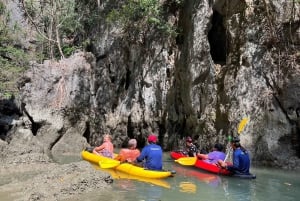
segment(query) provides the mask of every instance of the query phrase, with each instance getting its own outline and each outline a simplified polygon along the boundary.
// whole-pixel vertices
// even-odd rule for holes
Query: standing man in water
[[[145,160],[144,165],[145,168],[152,170],[162,170],[163,165],[162,163],[163,155],[162,148],[158,145],[156,144],[157,140],[157,138],[155,135],[151,134],[148,138],[148,145],[147,145],[143,148],[141,153],[139,157],[137,157],[137,162],[141,162],[144,160]]]

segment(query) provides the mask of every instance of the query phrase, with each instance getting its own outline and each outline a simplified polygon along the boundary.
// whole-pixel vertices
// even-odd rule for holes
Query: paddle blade
[[[182,165],[189,166],[193,166],[196,162],[197,158],[195,157],[182,157],[184,158],[180,158],[174,161]]]
[[[244,129],[244,128],[248,122],[249,120],[250,119],[246,117],[244,118],[243,118],[239,124],[238,129],[238,134],[240,134]]]
[[[120,161],[99,161],[99,166],[103,169],[115,168],[116,166],[120,165]]]

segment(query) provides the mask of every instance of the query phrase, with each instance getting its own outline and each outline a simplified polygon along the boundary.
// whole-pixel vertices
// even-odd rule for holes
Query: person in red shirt
[[[110,135],[106,134],[105,134],[103,138],[103,143],[99,146],[94,148],[93,151],[94,154],[101,155],[109,158],[113,158],[113,155],[114,147],[111,141],[112,141],[112,137]]]
[[[116,160],[120,160],[122,162],[126,161],[127,162],[131,163],[136,160],[136,159],[140,154],[140,152],[137,148],[136,150],[137,143],[136,139],[130,139],[128,142],[128,148],[124,148],[120,150],[120,152],[116,158],[114,159]]]

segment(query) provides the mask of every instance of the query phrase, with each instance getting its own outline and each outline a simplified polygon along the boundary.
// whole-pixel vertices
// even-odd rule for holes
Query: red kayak
[[[197,159],[196,163],[194,165],[195,167],[212,173],[224,175],[230,175],[231,173],[227,170],[219,167],[214,164],[212,164],[200,159]],[[176,159],[174,160],[184,157],[188,157],[180,152],[172,151],[170,154],[171,158]]]

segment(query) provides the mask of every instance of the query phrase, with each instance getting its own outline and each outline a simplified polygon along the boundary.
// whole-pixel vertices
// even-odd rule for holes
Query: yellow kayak
[[[107,172],[111,175],[113,179],[126,179],[139,181],[149,183],[154,185],[159,186],[170,189],[171,187],[171,185],[165,180],[167,179],[161,180],[163,179],[146,178],[132,175],[122,172],[118,171],[114,169],[102,169],[99,167],[96,168],[99,169],[103,171]]]
[[[87,151],[82,151],[81,154],[82,159],[83,159],[90,162],[95,164],[98,165],[100,161],[104,161],[108,163],[110,162],[114,163],[117,161],[100,155],[98,155],[94,154]]]
[[[157,179],[169,177],[174,175],[172,173],[171,171],[160,171],[144,169],[143,167],[139,167],[131,164],[129,163],[123,163],[115,167],[116,170],[127,173],[128,174],[141,177],[149,178],[153,178]]]
[[[132,175],[140,177],[156,179],[166,178],[174,175],[173,174],[171,171],[159,171],[144,169],[143,167],[139,167],[131,164],[129,163],[122,163],[120,164],[115,166],[114,169],[118,170],[118,171],[126,173]],[[115,164],[120,162],[119,161],[101,156],[91,153],[87,151],[82,151],[82,153],[81,154],[83,159],[96,164],[99,164],[99,162],[106,163],[111,163]]]

